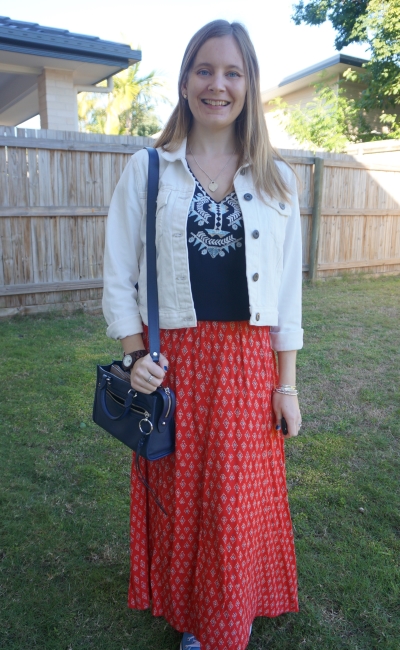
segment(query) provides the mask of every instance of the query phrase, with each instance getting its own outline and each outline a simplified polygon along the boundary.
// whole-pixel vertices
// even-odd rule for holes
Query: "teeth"
[[[204,103],[215,106],[224,106],[228,105],[229,102],[221,100],[212,100],[206,99],[205,98]]]

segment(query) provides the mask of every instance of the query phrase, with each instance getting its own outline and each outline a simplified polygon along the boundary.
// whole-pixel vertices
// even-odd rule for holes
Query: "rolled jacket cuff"
[[[120,320],[114,322],[109,325],[106,332],[107,336],[113,339],[122,339],[128,336],[138,334],[143,332],[143,328],[142,321],[139,315],[135,316],[130,316]]]
[[[303,347],[303,329],[295,330],[274,332],[271,327],[270,335],[271,345],[272,349],[278,352],[283,351],[298,350]]]

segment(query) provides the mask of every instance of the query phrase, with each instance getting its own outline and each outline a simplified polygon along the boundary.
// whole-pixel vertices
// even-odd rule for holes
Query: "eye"
[[[206,76],[210,74],[208,70],[204,69],[202,69],[198,71],[197,74],[201,76]]]
[[[238,72],[234,71],[230,71],[232,72],[229,72],[227,76],[230,77],[238,77],[240,76]]]

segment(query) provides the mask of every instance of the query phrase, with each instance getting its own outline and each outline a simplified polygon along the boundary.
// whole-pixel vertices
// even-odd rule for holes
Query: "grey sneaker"
[[[195,636],[189,633],[185,632],[183,635],[182,642],[181,640],[180,650],[201,650],[200,642],[195,638]]]

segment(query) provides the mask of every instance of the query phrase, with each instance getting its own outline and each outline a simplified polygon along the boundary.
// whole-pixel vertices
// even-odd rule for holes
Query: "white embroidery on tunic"
[[[216,202],[209,196],[196,178],[196,187],[191,203],[188,217],[200,226],[210,225],[214,215],[214,228],[207,228],[195,232],[191,231],[188,241],[196,247],[205,256],[208,252],[212,258],[225,256],[225,254],[242,246],[243,237],[238,237],[233,233],[243,226],[241,209],[235,192],[232,192],[220,202]]]

